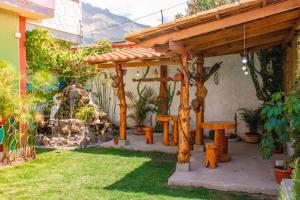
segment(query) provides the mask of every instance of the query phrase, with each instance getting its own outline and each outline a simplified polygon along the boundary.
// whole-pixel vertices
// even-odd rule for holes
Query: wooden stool
[[[218,163],[219,151],[220,147],[217,145],[210,143],[211,144],[206,144],[206,154],[205,163],[205,167],[216,168]]]
[[[151,127],[144,127],[143,130],[144,128],[145,136],[146,144],[153,144],[153,128]]]

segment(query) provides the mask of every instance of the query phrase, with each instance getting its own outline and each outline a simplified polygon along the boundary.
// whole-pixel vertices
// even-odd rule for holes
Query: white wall
[[[33,21],[35,22],[29,22],[27,25],[27,29],[30,30],[39,27],[43,27],[48,29],[52,33],[55,38],[61,39],[72,42],[73,43],[79,43],[80,41],[80,25],[82,18],[82,10],[81,1],[65,0],[56,0],[55,2],[55,6],[54,17],[52,18],[43,20],[39,22]]]
[[[214,120],[215,121],[234,121],[234,113],[240,108],[246,107],[255,108],[262,103],[256,98],[256,92],[250,76],[251,75],[245,76],[241,68],[242,67],[240,55],[227,55],[229,56],[216,57],[205,59],[205,66],[211,66],[217,62],[223,61],[222,68],[218,71],[219,77],[219,83],[217,86],[213,80],[213,75],[205,84],[205,86],[208,90],[208,94],[206,98],[205,117],[206,121]],[[137,82],[132,82],[132,78],[136,78],[137,68],[129,68],[125,77],[125,91],[132,91],[136,93]],[[175,95],[171,110],[171,114],[178,115],[179,97]],[[238,132],[241,134],[247,132],[247,128],[245,127],[244,123],[239,120],[238,123]],[[152,82],[145,85],[152,86],[159,94],[159,82]],[[168,72],[170,77],[176,73],[178,67],[170,66]],[[195,116],[193,111],[191,111],[191,127],[195,128]],[[193,86],[190,90],[190,100],[195,99],[195,89]],[[119,110],[117,108],[114,122],[119,122]],[[152,67],[147,77],[154,77],[154,68]],[[132,120],[128,120],[128,126],[133,126],[134,124]],[[147,69],[145,68],[139,68],[140,75]],[[180,83],[177,83],[177,90],[180,90]],[[160,70],[157,66],[156,69]]]

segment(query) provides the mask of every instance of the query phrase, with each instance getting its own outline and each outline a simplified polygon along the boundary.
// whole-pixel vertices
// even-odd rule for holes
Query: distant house
[[[74,44],[79,44],[80,42],[82,14],[82,5],[81,0],[56,0],[55,5],[54,18],[46,19],[39,21],[27,21],[27,30],[30,30],[41,27],[43,28],[47,28],[52,35],[56,38],[68,41]]]
[[[36,21],[54,17],[55,0],[42,0],[44,1],[36,0],[0,0],[0,23],[1,27],[0,36],[0,59],[5,60],[10,62],[16,66],[19,72],[20,76],[20,93],[25,95],[26,89],[26,55],[25,42],[26,38],[25,34],[26,30],[26,21]]]

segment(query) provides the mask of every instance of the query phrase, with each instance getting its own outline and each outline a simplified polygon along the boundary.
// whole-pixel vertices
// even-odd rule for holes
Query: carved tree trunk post
[[[120,109],[120,140],[126,140],[126,111],[127,107],[126,103],[124,87],[123,74],[123,72],[121,64],[117,64],[116,67],[116,72],[118,79],[118,94],[120,105],[119,103]]]
[[[189,87],[188,66],[188,57],[186,53],[181,55],[182,64],[181,66],[181,70],[183,77],[181,84],[180,102],[179,111],[179,137],[178,162],[181,163],[189,163],[190,161],[190,147],[189,143],[190,135],[190,116],[189,95]]]
[[[167,114],[168,110],[167,94],[168,82],[168,67],[164,65],[160,66],[160,96],[162,100],[161,109],[161,114]]]
[[[205,104],[205,100],[203,96],[201,96],[201,91],[204,86],[204,80],[202,79],[196,81],[196,95],[198,99],[201,103],[200,108],[196,113],[196,129],[195,144],[199,145],[203,145],[204,144],[203,129],[201,126],[204,121],[204,114]],[[197,74],[203,77],[205,76],[204,69],[204,58],[201,56],[199,56],[196,65],[197,63]]]

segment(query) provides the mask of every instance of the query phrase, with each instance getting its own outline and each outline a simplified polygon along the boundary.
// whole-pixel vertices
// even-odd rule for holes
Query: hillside
[[[123,40],[125,34],[134,32],[148,27],[148,26],[137,23],[123,16],[120,16],[112,13],[107,9],[102,9],[98,7],[95,7],[87,3],[83,3],[82,13],[83,23],[82,21],[83,42],[87,44],[87,43],[91,43],[95,41],[104,39],[112,41],[118,41]],[[123,24],[121,25],[115,25],[117,24]]]

